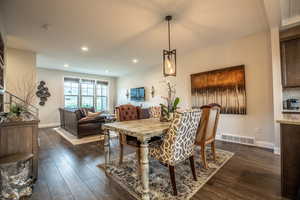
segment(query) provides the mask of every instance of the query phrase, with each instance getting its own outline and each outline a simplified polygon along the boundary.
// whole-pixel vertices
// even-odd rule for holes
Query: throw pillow
[[[99,116],[102,112],[93,112],[95,113],[91,112],[88,111],[88,112],[87,116],[90,117],[95,117]]]
[[[87,117],[89,116],[85,117],[79,120],[79,124],[81,122],[89,121],[95,119],[92,117]]]
[[[87,117],[88,115],[88,109],[86,108],[80,108],[80,110],[82,117]]]

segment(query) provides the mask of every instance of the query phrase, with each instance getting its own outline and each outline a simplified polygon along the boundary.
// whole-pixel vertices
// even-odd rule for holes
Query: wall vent
[[[255,145],[255,138],[253,137],[242,136],[236,135],[224,134],[223,133],[219,139],[223,141],[235,143],[250,145]]]

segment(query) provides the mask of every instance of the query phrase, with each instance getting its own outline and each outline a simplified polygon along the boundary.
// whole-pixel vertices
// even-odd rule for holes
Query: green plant
[[[162,114],[163,116],[167,116],[168,119],[170,117],[170,113],[174,113],[177,110],[178,106],[178,105],[180,101],[179,97],[176,97],[174,101],[172,102],[168,102],[169,105],[167,106],[163,104],[160,104],[162,110]]]
[[[12,104],[10,107],[10,113],[15,114],[18,116],[24,111],[25,111],[24,106],[20,104]]]

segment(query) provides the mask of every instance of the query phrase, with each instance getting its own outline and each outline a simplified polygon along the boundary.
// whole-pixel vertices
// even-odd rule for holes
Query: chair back
[[[208,123],[210,114],[210,111],[211,107],[206,105],[207,106],[202,106],[201,108],[202,114],[201,112],[201,117],[198,129],[197,130],[196,139],[196,143],[198,144],[202,142],[203,141],[205,141],[206,133]]]
[[[127,104],[123,105],[116,107],[116,113],[117,119],[118,121],[122,121],[137,120],[138,118],[138,107],[134,106],[130,104]]]
[[[202,114],[199,126],[197,132],[196,143],[202,143],[206,141],[214,140],[215,138],[218,124],[221,106],[217,104],[209,104],[211,105],[201,107],[202,113]]]
[[[211,106],[208,122],[207,127],[206,133],[207,132],[205,140],[208,140],[215,139],[216,134],[218,125],[219,119],[220,114],[221,106],[217,104],[212,104],[208,105]]]
[[[201,112],[198,108],[198,110],[192,110],[181,113],[175,112],[173,120],[168,131],[165,135],[162,145],[163,150],[164,154],[167,158],[169,164],[174,165],[190,157],[193,153],[196,134],[197,129],[200,121]]]
[[[158,118],[158,120],[161,116],[161,107],[159,106],[152,106],[149,108],[150,118]]]

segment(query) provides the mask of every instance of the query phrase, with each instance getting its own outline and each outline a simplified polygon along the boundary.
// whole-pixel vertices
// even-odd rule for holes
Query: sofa
[[[61,127],[78,138],[81,138],[87,136],[99,134],[103,133],[102,132],[102,127],[103,123],[105,123],[106,116],[105,115],[101,115],[94,117],[87,117],[83,115],[82,110],[83,109],[73,109],[59,108],[60,116]],[[88,111],[93,112],[94,112],[94,108],[89,108]]]

